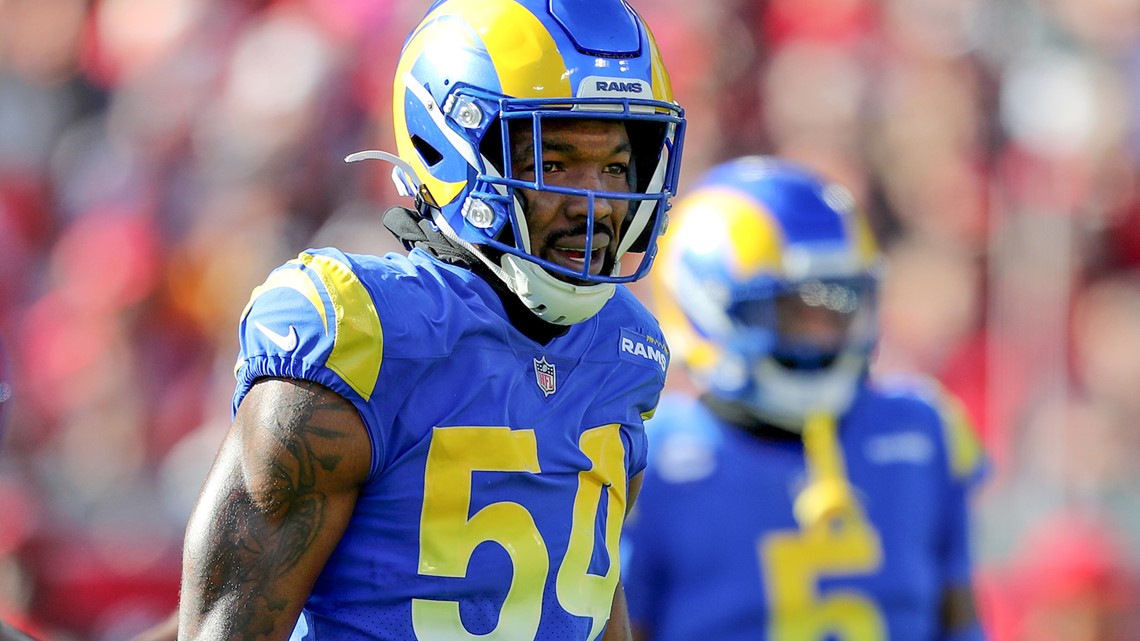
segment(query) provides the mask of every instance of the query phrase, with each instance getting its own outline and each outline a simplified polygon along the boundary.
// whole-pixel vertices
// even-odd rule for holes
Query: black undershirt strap
[[[546,322],[538,317],[481,261],[468,250],[455,244],[440,231],[429,218],[407,208],[396,206],[387,210],[383,217],[383,225],[399,239],[406,249],[410,250],[418,247],[444,262],[468,268],[487,282],[496,293],[503,305],[509,321],[516,329],[535,342],[546,345],[556,338],[566,334],[570,327]]]

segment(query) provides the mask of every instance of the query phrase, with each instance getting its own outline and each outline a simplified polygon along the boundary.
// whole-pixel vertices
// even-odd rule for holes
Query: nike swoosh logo
[[[278,333],[268,328],[259,322],[255,321],[255,327],[267,337],[271,341],[281,349],[286,352],[291,351],[297,347],[298,339],[294,326],[290,325],[288,333],[284,335]]]

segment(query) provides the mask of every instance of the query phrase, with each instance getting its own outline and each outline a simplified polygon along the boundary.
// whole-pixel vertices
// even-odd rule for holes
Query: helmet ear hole
[[[416,150],[425,164],[429,167],[435,166],[444,159],[443,154],[436,149],[429,143],[421,137],[417,135],[411,135],[411,141]]]

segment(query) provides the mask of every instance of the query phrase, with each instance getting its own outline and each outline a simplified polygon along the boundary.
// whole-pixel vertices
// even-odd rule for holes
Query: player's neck
[[[761,440],[774,441],[797,441],[801,439],[801,435],[793,431],[764,420],[748,410],[744,405],[721,399],[707,393],[701,395],[699,400],[716,416],[722,420]]]

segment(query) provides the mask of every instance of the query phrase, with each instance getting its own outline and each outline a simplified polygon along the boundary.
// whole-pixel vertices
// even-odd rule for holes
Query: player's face
[[[823,351],[840,351],[844,345],[853,320],[855,307],[839,307],[835,305],[826,305],[800,294],[789,294],[776,298],[776,310],[777,330],[780,336],[798,343],[811,345]]]
[[[623,223],[629,209],[629,201],[596,199],[594,203],[594,221],[591,255],[586,255],[588,199],[581,196],[530,190],[519,190],[526,213],[532,255],[580,272],[588,260],[590,274],[597,274],[612,268]],[[565,119],[544,121],[542,127],[541,170],[546,185],[614,192],[630,192],[631,145],[625,126],[620,122],[600,120]],[[523,180],[534,180],[536,173],[532,132],[528,126],[511,130],[512,170],[514,176]]]

